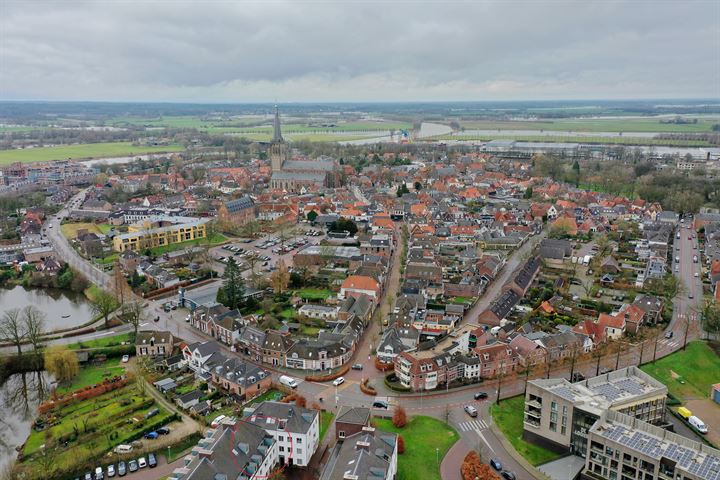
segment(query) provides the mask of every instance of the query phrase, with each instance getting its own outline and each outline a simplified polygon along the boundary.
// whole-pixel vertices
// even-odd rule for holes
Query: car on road
[[[470,405],[466,405],[465,407],[464,405],[464,410],[468,415],[472,417],[476,417],[478,416],[478,412],[476,408]]]
[[[506,480],[516,480],[516,477],[514,473],[510,471],[506,470],[504,470],[501,472],[501,476]]]
[[[147,462],[145,458],[146,457],[140,457],[138,460],[138,466],[139,468],[143,468],[147,467]]]
[[[129,461],[128,465],[128,469],[131,473],[137,471],[138,469],[138,464],[136,460],[134,459],[133,459]]]
[[[484,399],[488,398],[488,394],[485,392],[478,392],[474,394],[474,399],[477,400]]]
[[[500,460],[496,458],[492,458],[489,463],[491,464],[489,465],[497,471],[501,471],[503,468],[502,464]]]
[[[126,465],[124,461],[120,461],[122,462],[119,462],[117,470],[118,476],[125,476],[127,472]]]
[[[146,433],[144,436],[145,439],[157,439],[159,435],[158,434],[156,431],[153,431]]]
[[[665,333],[665,338],[667,339],[671,339],[673,337],[674,333],[672,330],[669,331]]]
[[[378,408],[387,409],[389,408],[389,404],[386,402],[378,400],[377,400],[373,402],[373,408]]]
[[[156,432],[161,435],[168,435],[171,431],[169,427],[161,427],[157,429]]]
[[[355,363],[357,364],[353,364],[351,368],[354,370],[363,370],[363,365],[359,363]]]
[[[127,354],[122,356],[122,363],[128,363],[129,361],[129,354],[128,356]]]
[[[689,300],[690,299],[693,299],[694,297],[694,295],[691,291],[688,295]]]
[[[151,468],[153,468],[157,466],[157,461],[155,456],[153,453],[149,453],[148,456],[148,466]]]
[[[699,272],[695,272],[694,275],[695,278],[698,278],[699,276]]]
[[[344,377],[340,376],[342,377],[339,377],[332,382],[335,387],[336,385],[336,387],[344,383],[345,381]]]

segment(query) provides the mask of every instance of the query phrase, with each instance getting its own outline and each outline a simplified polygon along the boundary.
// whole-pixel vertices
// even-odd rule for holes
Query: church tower
[[[281,134],[280,120],[278,107],[276,105],[275,110],[274,125],[273,138],[270,147],[270,156],[272,172],[281,172],[283,164],[288,158],[288,147]]]

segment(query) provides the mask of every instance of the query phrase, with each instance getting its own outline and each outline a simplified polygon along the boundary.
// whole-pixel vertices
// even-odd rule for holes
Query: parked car
[[[127,354],[122,356],[122,363],[128,363],[129,361],[129,354],[128,356]]]
[[[148,456],[148,466],[151,468],[153,468],[157,466],[157,461],[155,456],[153,453],[149,453]]]
[[[494,458],[490,460],[490,466],[496,470],[497,471],[501,471],[503,467],[501,462],[499,459],[495,458]]]
[[[116,473],[115,466],[111,464],[112,465],[107,466],[107,476],[110,477],[114,477]]]
[[[377,400],[373,402],[373,408],[378,408],[387,409],[389,408],[389,404],[386,402]]]
[[[585,379],[585,376],[582,374],[578,372],[574,372],[572,376],[572,380],[570,381],[574,382],[572,383],[581,381]]]
[[[158,434],[156,431],[152,431],[145,434],[144,437],[146,439],[157,439],[159,435]]]
[[[214,419],[211,423],[211,427],[213,428],[217,428],[220,424],[226,417],[225,415],[220,415]]]
[[[154,408],[145,414],[145,418],[148,419],[160,413],[160,411],[158,408]]]
[[[144,468],[147,466],[147,462],[145,458],[146,457],[140,457],[138,460],[138,467],[140,468]]]
[[[127,472],[126,467],[126,465],[124,461],[120,461],[122,462],[119,462],[117,470],[118,476],[125,476]]]
[[[128,469],[131,473],[137,471],[138,469],[138,464],[136,460],[134,459],[133,459],[129,461],[128,465]]]
[[[96,467],[95,472],[95,480],[102,480],[104,479],[104,475],[103,468],[101,467]]]
[[[510,471],[504,470],[501,473],[501,475],[504,479],[509,480],[516,480],[516,477],[514,473]]]
[[[484,399],[488,398],[488,394],[485,392],[478,392],[474,394],[474,399],[477,400]]]
[[[602,368],[599,373],[602,374],[606,374],[612,371],[610,368]]]
[[[351,368],[354,370],[363,370],[363,365],[359,363],[355,363],[357,364],[353,364]]]
[[[161,427],[157,429],[156,432],[161,435],[165,435],[169,434],[171,430],[170,429],[169,427]]]
[[[476,417],[478,416],[478,412],[476,408],[470,405],[466,405],[465,407],[464,405],[464,410],[468,415],[472,417]]]
[[[339,377],[332,382],[335,387],[336,385],[336,387],[344,383],[345,380],[343,376]]]
[[[92,475],[92,474],[88,472],[88,473],[85,474],[84,479],[85,480],[93,480]]]

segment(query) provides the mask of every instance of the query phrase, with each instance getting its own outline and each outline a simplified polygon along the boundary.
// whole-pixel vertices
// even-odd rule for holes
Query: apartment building
[[[319,411],[307,409],[292,404],[270,401],[266,401],[256,407],[246,419],[246,423],[255,425],[265,430],[267,434],[272,436],[278,446],[278,460],[281,465],[307,466],[319,445]]]
[[[588,379],[581,382],[571,383],[565,379],[539,379],[528,382],[525,402],[523,438],[558,452],[571,452],[582,457],[586,457],[588,432],[605,411],[611,410],[630,415],[634,418],[654,424],[664,424],[667,387],[636,367],[633,366]]]
[[[118,235],[113,238],[113,249],[118,252],[123,252],[127,250],[141,251],[147,248],[153,248],[207,237],[206,226],[208,219],[195,220],[195,221],[176,224],[154,228],[143,228],[137,227],[125,234]]]
[[[278,462],[279,455],[278,442],[262,428],[242,422],[237,422],[230,420],[226,420],[217,428],[206,431],[205,435],[184,459],[182,466],[176,468],[168,478],[172,480],[196,480],[219,479],[254,480],[266,479],[270,477]]]
[[[586,479],[597,479],[620,480],[625,479],[652,480],[720,480],[720,451],[666,430],[649,424],[631,416],[611,410],[606,410],[589,430],[587,441],[589,448],[582,477]]]
[[[336,444],[320,477],[321,480],[358,480],[362,479],[385,480],[394,480],[397,473],[397,434],[379,431],[371,427],[363,427],[361,431],[349,436]]]

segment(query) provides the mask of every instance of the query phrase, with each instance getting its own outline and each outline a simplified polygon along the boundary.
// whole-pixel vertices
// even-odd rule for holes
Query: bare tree
[[[22,349],[21,347],[26,338],[26,333],[20,309],[14,308],[15,309],[6,310],[0,319],[0,337],[4,338],[11,342],[16,346],[18,355],[22,355]]]
[[[661,330],[656,328],[650,332],[649,337],[653,343],[653,353],[652,362],[654,363],[656,360],[657,348],[660,338],[661,334]]]
[[[500,361],[499,368],[497,374],[496,374],[498,382],[497,389],[496,404],[499,404],[503,380],[506,375],[505,369],[506,365],[505,361]]]
[[[103,290],[98,292],[92,302],[93,314],[102,316],[104,319],[106,327],[108,326],[109,317],[112,312],[116,310],[117,304],[115,297],[106,291]]]
[[[600,367],[602,360],[607,352],[609,346],[605,343],[601,343],[594,348],[591,353],[592,358],[596,360],[596,376],[600,375]]]
[[[137,337],[137,333],[140,325],[145,319],[145,315],[143,307],[141,301],[133,301],[125,304],[122,308],[122,313],[123,317],[129,324],[133,326],[134,330],[134,335],[133,339]]]
[[[578,357],[582,354],[582,347],[576,343],[570,347],[570,355],[568,358],[570,365],[570,381],[573,382],[573,377],[575,373],[575,368],[577,364]]]
[[[23,310],[22,318],[27,340],[32,345],[34,353],[38,354],[40,350],[42,337],[45,327],[45,314],[32,305],[28,305]]]

